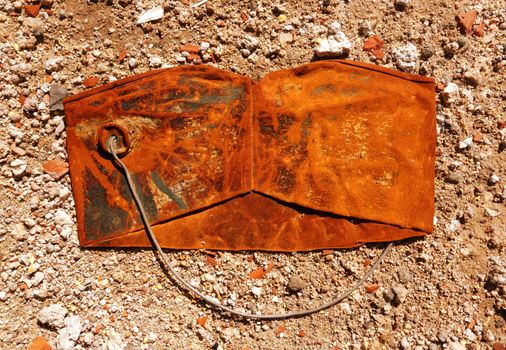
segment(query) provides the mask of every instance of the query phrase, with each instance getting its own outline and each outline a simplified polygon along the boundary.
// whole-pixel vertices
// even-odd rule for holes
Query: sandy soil
[[[120,0],[43,0],[40,12],[20,1],[0,0],[0,251],[0,349],[26,349],[38,336],[37,346],[47,341],[53,349],[486,349],[506,348],[506,118],[505,114],[506,14],[501,0],[455,2],[410,0],[350,1],[329,0],[288,2],[211,0],[194,8],[188,1]],[[50,88],[57,85],[71,93],[158,67],[203,62],[256,78],[276,70],[310,62],[320,41],[326,38],[331,24],[337,21],[352,46],[340,56],[435,77],[438,91],[437,117],[438,129],[435,232],[425,238],[399,242],[366,286],[377,283],[379,288],[369,293],[364,287],[343,303],[313,316],[282,321],[262,322],[235,319],[202,306],[168,280],[150,250],[82,250],[78,246],[73,199],[66,164],[64,113],[60,110],[49,111],[56,93]],[[212,256],[196,251],[170,253],[181,274],[205,291],[245,310],[271,312],[314,306],[344,290],[365,272],[367,261],[380,255],[383,243],[348,250],[287,254],[261,253],[222,253]],[[363,49],[364,42],[375,34],[384,41],[382,61]],[[141,11],[162,5],[164,18],[144,24],[136,24]],[[274,267],[262,280],[248,278],[251,270],[274,263]],[[289,293],[285,288],[294,275],[303,280],[299,293]],[[179,52],[185,43],[203,48],[196,56]],[[56,176],[43,171],[48,160],[59,160]],[[455,18],[461,13],[469,24],[467,34]]]

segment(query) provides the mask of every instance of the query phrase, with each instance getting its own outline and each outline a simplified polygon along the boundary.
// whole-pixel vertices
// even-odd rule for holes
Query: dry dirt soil
[[[506,22],[505,3],[500,0],[464,1],[405,0],[239,1],[210,0],[197,6],[186,1],[122,0],[42,0],[42,8],[24,6],[24,1],[0,0],[0,349],[43,349],[46,341],[52,349],[499,349],[506,347],[506,114]],[[167,278],[151,250],[84,250],[78,244],[71,185],[67,170],[65,115],[61,110],[49,110],[65,88],[70,94],[150,69],[202,62],[258,79],[266,73],[310,62],[320,41],[327,37],[330,25],[337,20],[351,47],[335,55],[436,78],[437,86],[437,143],[435,232],[421,239],[398,242],[372,278],[346,301],[325,311],[303,318],[265,322],[236,319],[201,305]],[[255,312],[279,312],[318,305],[343,291],[363,274],[368,263],[380,254],[385,244],[373,244],[354,249],[286,254],[248,252],[207,254],[199,251],[170,252],[173,263],[184,277],[229,305]],[[375,35],[384,41],[381,61],[363,49],[364,41]],[[158,6],[164,8],[163,18],[144,24],[135,23],[142,11]],[[270,267],[263,279],[251,279],[248,274],[260,267]],[[200,46],[199,53],[179,52],[182,45]],[[300,279],[295,293],[287,290],[287,284],[296,276]],[[459,25],[455,16],[462,14],[468,30]],[[48,163],[57,167],[48,173]]]

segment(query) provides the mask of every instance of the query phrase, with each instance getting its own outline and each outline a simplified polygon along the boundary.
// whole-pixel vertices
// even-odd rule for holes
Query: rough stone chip
[[[38,322],[46,326],[54,328],[60,328],[64,327],[65,323],[64,324],[65,317],[67,313],[67,309],[60,304],[53,304],[42,309],[39,313],[37,317]]]
[[[294,275],[295,276],[292,276],[287,285],[287,289],[292,292],[297,292],[302,290],[305,286],[305,284],[303,280],[298,276]]]

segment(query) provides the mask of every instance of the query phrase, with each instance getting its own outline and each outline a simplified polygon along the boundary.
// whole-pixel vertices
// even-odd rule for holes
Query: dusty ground
[[[306,1],[274,3],[267,1],[209,1],[193,10],[187,2],[171,1],[164,3],[165,15],[158,21],[139,25],[135,24],[141,11],[161,4],[153,0],[44,0],[42,10],[33,18],[28,16],[21,1],[0,0],[0,228],[0,349],[24,349],[40,335],[55,349],[296,349],[503,349],[506,344],[506,189],[505,114],[506,15],[503,1],[462,2],[413,0],[395,4],[391,1]],[[310,62],[318,40],[326,38],[329,25],[336,20],[352,45],[347,58],[405,69],[435,77],[438,84],[438,133],[435,232],[423,239],[399,243],[367,285],[378,283],[380,288],[370,294],[363,288],[343,304],[313,316],[285,321],[261,322],[234,320],[195,303],[165,277],[151,251],[103,250],[81,250],[78,246],[69,175],[56,180],[42,170],[46,160],[66,160],[63,112],[49,110],[51,85],[58,84],[75,94],[96,83],[89,77],[97,77],[100,84],[164,65],[188,64],[179,50],[180,45],[210,43],[210,49],[200,57],[209,64],[257,78],[271,71]],[[245,253],[220,253],[211,260],[204,253],[189,251],[172,255],[181,273],[203,289],[248,310],[281,311],[319,304],[344,289],[365,272],[364,262],[377,256],[385,245],[369,245],[325,255],[321,252],[291,254]],[[463,35],[457,26],[456,15],[472,9],[478,10],[474,32]],[[374,34],[384,40],[384,60],[378,61],[361,47]],[[274,267],[261,281],[248,278],[250,271],[273,262]],[[285,287],[294,274],[305,284],[299,293],[289,294]],[[40,310],[58,304],[62,312],[45,319]],[[400,48],[410,45],[412,53],[407,66],[403,64]],[[252,295],[252,287],[262,287],[260,296]]]

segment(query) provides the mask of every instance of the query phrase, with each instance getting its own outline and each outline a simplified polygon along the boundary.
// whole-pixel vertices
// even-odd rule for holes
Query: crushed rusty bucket
[[[434,170],[436,137],[434,80],[362,63],[346,61],[322,61],[271,73],[257,83],[247,77],[204,65],[161,69],[130,77],[65,99],[70,171],[77,213],[79,237],[82,246],[135,247],[151,246],[123,175],[107,153],[105,142],[112,134],[121,140],[123,147],[118,152],[130,170],[156,236],[162,247],[182,249],[297,251],[356,246],[366,242],[392,241],[426,234],[432,232],[434,208]]]

